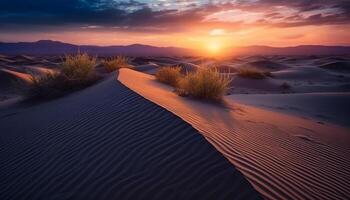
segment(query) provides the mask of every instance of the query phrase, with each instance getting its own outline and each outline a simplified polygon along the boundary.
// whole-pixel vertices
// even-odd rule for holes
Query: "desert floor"
[[[330,199],[350,199],[350,122],[350,57],[344,56],[295,57],[281,56],[263,57],[259,56],[243,57],[221,60],[198,58],[136,58],[132,60],[133,69],[123,69],[113,73],[106,73],[100,64],[96,69],[105,78],[92,86],[57,99],[43,102],[25,102],[13,87],[13,80],[29,81],[29,73],[41,75],[57,69],[61,60],[58,56],[45,57],[19,56],[4,56],[0,57],[0,126],[1,132],[0,199],[209,199]],[[224,98],[224,104],[217,104],[179,96],[171,88],[156,81],[153,75],[160,67],[179,64],[186,71],[214,67],[232,78],[230,91]],[[255,68],[271,74],[263,79],[252,79],[236,76],[239,68]]]

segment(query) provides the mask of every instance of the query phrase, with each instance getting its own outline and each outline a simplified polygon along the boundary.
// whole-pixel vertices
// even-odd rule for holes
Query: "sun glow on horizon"
[[[203,53],[208,56],[220,57],[225,56],[225,50],[228,46],[228,45],[232,44],[231,42],[227,41],[224,37],[218,36],[212,37],[214,36],[208,36],[210,37],[203,38],[202,41],[202,53]]]
[[[220,42],[216,41],[210,41],[209,43],[208,41],[207,47],[208,51],[212,54],[216,54],[220,53],[221,48],[222,50],[222,44],[221,46]]]

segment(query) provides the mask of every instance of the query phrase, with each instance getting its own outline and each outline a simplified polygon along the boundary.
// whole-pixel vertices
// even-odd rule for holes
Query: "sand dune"
[[[21,66],[19,67],[26,66],[31,66],[40,65],[52,68],[57,67],[58,63],[62,62],[62,57],[60,56],[52,56],[38,57],[23,55],[11,55],[13,56],[5,55],[0,55],[0,67],[1,65],[6,66]]]
[[[0,199],[15,199],[19,198],[36,199],[59,198],[70,199],[251,199],[259,198],[250,184],[267,199],[349,199],[350,176],[349,117],[349,106],[350,76],[343,71],[323,68],[319,66],[340,62],[348,62],[349,57],[319,56],[292,57],[288,56],[245,57],[222,60],[196,58],[156,57],[136,58],[131,62],[135,69],[152,75],[161,67],[171,65],[182,65],[184,72],[215,66],[223,73],[229,72],[233,78],[231,95],[226,98],[227,108],[179,97],[172,92],[172,88],[159,84],[145,74],[123,69],[119,77],[124,84],[148,99],[177,115],[177,117],[134,93],[119,83],[112,77],[92,87],[65,97],[35,106],[15,104],[18,97],[9,93],[12,81],[17,79],[28,80],[29,73],[44,74],[53,70],[62,59],[57,57],[0,56],[0,121],[1,133]],[[234,70],[248,62],[265,71],[271,71],[272,76],[260,80],[237,77]],[[109,75],[100,64],[96,70],[105,77]],[[285,83],[290,84],[289,90],[281,86]],[[237,95],[240,93],[252,93],[249,95]],[[249,184],[240,172],[249,180]],[[279,93],[300,93],[296,94],[283,94]],[[198,131],[206,137],[201,137]]]
[[[11,86],[11,82],[16,79],[17,76],[16,76],[13,74],[4,69],[0,69],[0,87],[2,88]]]
[[[308,93],[304,94],[268,94],[262,95],[258,94],[250,95],[238,95],[240,94],[231,95],[227,97],[233,100],[242,104],[251,105],[267,109],[294,115],[300,116],[314,120],[320,123],[329,123],[327,122],[338,124],[344,126],[350,127],[350,103],[350,93]]]
[[[348,72],[349,74],[350,70],[350,62],[348,61],[349,62],[341,61],[337,61],[339,62],[334,62],[322,65],[319,67],[326,69],[334,71],[343,72]]]
[[[243,56],[243,57],[220,59],[193,57],[140,57],[130,58],[130,63],[136,70],[151,74],[155,74],[158,69],[165,66],[174,66],[178,65],[182,67],[184,73],[193,71],[199,69],[214,67],[221,73],[229,74],[233,79],[229,93],[250,94],[267,94],[271,93],[275,94],[292,93],[350,92],[350,76],[346,71],[346,63],[350,60],[349,56]],[[49,56],[35,57],[22,55],[18,56],[10,56],[0,55],[0,69],[6,69],[25,74],[32,73],[40,75],[50,70],[55,70],[63,58],[59,56]],[[271,76],[261,80],[237,77],[237,69],[245,67],[254,68],[271,72]],[[96,67],[96,71],[104,76],[107,72],[101,63]],[[321,68],[328,65],[331,69]],[[97,59],[102,59],[105,57],[100,57]],[[30,63],[36,63],[34,66]]]
[[[27,82],[31,82],[31,76],[29,74],[15,71],[14,70],[4,69],[0,69],[0,71],[1,71],[13,76],[15,80],[16,79],[19,79]]]
[[[325,69],[319,66],[332,64],[333,69],[344,69],[344,64],[339,62],[348,62],[348,56],[341,57],[333,56],[248,56],[229,59],[223,59],[187,58],[172,58],[172,65],[180,65],[183,69],[184,73],[200,69],[215,67],[220,73],[224,73],[233,77],[232,87],[229,93],[254,94],[277,93],[296,93],[335,92],[350,92],[350,77],[346,71]],[[237,70],[241,68],[252,68],[267,72],[271,72],[272,75],[260,80],[249,78],[237,77]],[[156,64],[160,67],[166,66],[169,64],[163,64],[153,57],[152,61],[140,66],[139,70],[153,75],[159,68],[152,67],[152,70],[149,65]],[[150,71],[146,70],[150,67]],[[283,86],[288,85],[288,88]]]
[[[258,61],[254,61],[243,64],[243,66],[241,67],[248,68],[254,68],[258,69],[262,71],[272,72],[273,71],[278,71],[283,69],[287,69],[288,67],[288,66],[275,62],[267,60],[256,60]]]
[[[283,90],[281,87],[282,82],[274,79],[268,78],[262,80],[245,78],[236,76],[232,79],[231,84],[231,92],[236,93],[279,93]]]
[[[55,70],[53,69],[48,68],[44,67],[32,66],[28,66],[27,65],[26,70],[29,72],[36,75],[42,75],[51,74],[55,72]]]
[[[323,69],[313,64],[311,60],[304,60],[296,59],[295,63],[289,65],[288,67],[279,69],[271,72],[271,77],[266,77],[266,79],[258,80],[233,76],[232,88],[231,93],[253,94],[272,93],[296,93],[335,92],[350,92],[350,77],[342,71]],[[282,84],[288,84],[289,88],[284,88]],[[248,66],[242,65],[241,67],[250,67]],[[338,68],[343,66],[337,66]]]
[[[174,65],[178,62],[180,62],[177,59],[169,57],[137,57],[133,59],[132,60],[132,64],[137,65],[146,65],[152,63],[154,63],[160,65]]]
[[[318,68],[304,67],[297,67],[293,68],[279,71],[272,73],[276,79],[291,80],[296,80],[294,81],[301,80],[310,81],[314,81],[316,80],[325,82],[326,80],[330,78],[335,77],[323,70]]]
[[[8,56],[2,55],[0,53],[0,63],[14,63],[15,61],[10,59]]]
[[[176,66],[180,66],[184,72],[191,72],[197,70],[201,68],[201,66],[197,65],[187,62],[178,62],[177,64],[176,62]]]
[[[25,72],[20,72],[16,71],[16,68],[7,68],[9,69],[4,68],[0,69],[0,102],[5,101],[3,100],[8,100],[12,98],[18,97],[18,87],[20,82],[28,84],[28,83],[32,83],[31,75]]]
[[[24,55],[18,55],[9,57],[9,58],[14,61],[12,64],[17,65],[34,65],[43,63],[41,61],[41,60],[36,57]]]
[[[231,64],[215,64],[213,67],[221,73],[236,73],[237,71],[237,67],[236,67]]]
[[[0,102],[2,98],[3,99],[9,99],[9,97],[17,97],[19,92],[18,90],[19,85],[18,82],[31,83],[32,81],[32,75],[44,75],[46,74],[55,72],[55,70],[53,69],[43,67],[33,66],[27,66],[25,67],[8,67],[0,68]]]
[[[174,66],[178,65],[182,67],[184,73],[200,69],[214,67],[221,73],[228,73],[235,79],[231,93],[251,94],[274,93],[304,93],[327,92],[350,92],[350,77],[347,71],[347,65],[350,60],[349,56],[247,56],[232,58],[219,59],[195,57],[152,57],[140,57],[130,58],[130,63],[136,70],[145,72],[153,75],[159,68],[166,66]],[[37,57],[21,55],[19,56],[10,56],[0,55],[0,67],[21,73],[38,72],[42,71],[41,68],[50,69],[54,69],[58,67],[58,63],[62,61],[62,57],[58,56],[47,56]],[[272,76],[262,80],[243,79],[235,76],[238,68],[258,68],[259,70],[271,72]],[[100,73],[105,74],[107,73],[103,65],[99,64],[95,69]],[[283,84],[287,84],[291,87],[288,89],[282,88]],[[97,59],[102,59],[105,57],[100,57]]]
[[[138,71],[145,72],[145,73],[154,74],[160,67],[159,65],[151,62],[148,64],[133,66],[132,68]]]
[[[319,58],[314,60],[314,64],[316,65],[320,65],[327,64],[335,62],[348,62],[350,61],[349,56],[321,56],[323,57],[319,57]]]
[[[174,115],[162,108],[146,100],[116,81],[115,75],[107,80],[84,90],[62,98],[35,106],[24,105],[0,107],[1,146],[0,151],[0,199],[160,199],[260,199],[259,195],[238,171],[192,127]]]
[[[329,123],[323,124],[316,121],[250,106],[239,104],[229,98],[225,98],[227,108],[180,97],[173,93],[171,88],[156,82],[152,76],[127,69],[122,69],[118,78],[121,82],[142,96],[170,111],[183,119],[204,135],[207,140],[247,177],[251,184],[267,199],[350,199],[350,175],[350,143],[349,129]]]

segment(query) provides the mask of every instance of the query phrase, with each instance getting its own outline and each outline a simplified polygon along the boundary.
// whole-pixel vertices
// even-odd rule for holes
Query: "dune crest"
[[[153,76],[127,69],[121,69],[118,80],[138,94],[170,111],[189,123],[202,134],[219,151],[244,174],[253,186],[267,199],[350,199],[350,169],[350,147],[348,141],[350,141],[349,129],[330,124],[325,125],[309,120],[280,113],[235,103],[232,99],[226,98],[228,108],[180,97],[172,92],[172,88],[156,82]]]
[[[29,74],[15,71],[7,69],[0,69],[0,71],[6,72],[7,73],[13,76],[13,77],[29,83],[31,83],[31,76]]]

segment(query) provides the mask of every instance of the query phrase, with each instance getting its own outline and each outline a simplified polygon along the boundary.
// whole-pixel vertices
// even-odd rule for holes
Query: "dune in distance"
[[[350,0],[148,0],[13,0],[0,2],[0,200],[217,200],[350,200]]]

